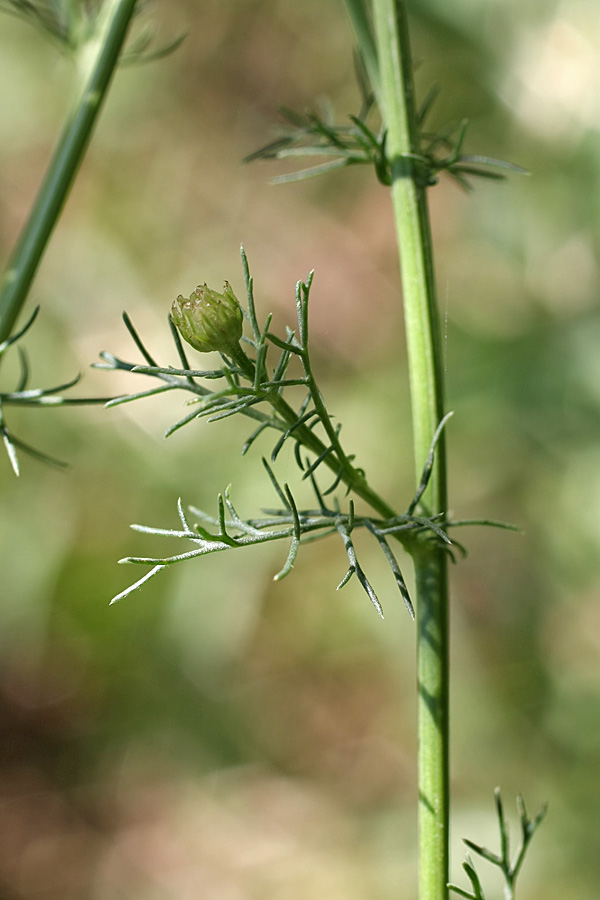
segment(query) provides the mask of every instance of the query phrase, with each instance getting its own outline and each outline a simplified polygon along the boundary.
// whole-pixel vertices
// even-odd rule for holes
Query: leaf
[[[282,569],[274,577],[275,582],[280,580],[289,574],[295,562],[300,544],[301,531],[297,508],[293,497],[288,485],[286,483],[284,486],[286,496],[293,515],[294,525],[294,531],[290,548],[286,561]]]
[[[412,619],[415,620],[415,615],[413,605],[401,571],[398,563],[384,536],[379,533],[376,528],[370,520],[366,519],[364,521],[367,528],[374,535],[378,542],[391,569],[407,609]]]
[[[4,353],[8,347],[20,340],[33,324],[40,311],[40,307],[37,306],[24,326],[17,332],[0,344],[0,355]]]
[[[158,565],[133,584],[112,598],[109,605],[111,605],[124,598],[134,591],[139,589],[144,584],[157,575],[164,567],[164,565]]]
[[[343,541],[350,564],[348,571],[338,586],[338,591],[349,581],[353,574],[355,574],[381,618],[384,618],[383,609],[375,592],[368,580],[358,561],[353,543],[348,529],[340,517],[336,523],[336,527]]]

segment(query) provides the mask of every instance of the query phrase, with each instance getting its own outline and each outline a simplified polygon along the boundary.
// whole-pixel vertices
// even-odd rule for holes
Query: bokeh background
[[[206,900],[407,900],[416,896],[414,630],[379,555],[365,542],[362,558],[386,608],[382,622],[355,583],[336,593],[346,558],[336,539],[306,547],[287,581],[272,583],[286,550],[277,546],[190,562],[165,574],[115,607],[107,602],[140,573],[115,564],[122,556],[169,551],[173,545],[129,531],[130,522],[176,527],[176,497],[210,510],[228,482],[240,509],[250,516],[274,500],[260,464],[261,446],[241,461],[245,423],[192,424],[165,442],[164,429],[182,415],[184,397],[173,395],[107,411],[97,407],[8,413],[18,436],[70,462],[65,474],[23,457],[20,480],[0,461],[0,894],[4,900]],[[523,871],[522,900],[590,900],[597,897],[600,781],[600,333],[598,230],[600,203],[600,16],[595,0],[415,2],[410,13],[421,97],[434,81],[442,86],[433,124],[470,119],[466,150],[515,161],[532,172],[500,185],[484,182],[469,196],[445,178],[430,194],[447,371],[452,509],[456,517],[491,517],[517,523],[522,535],[476,527],[462,534],[470,554],[452,570],[452,685],[453,879],[462,883],[463,836],[497,847],[491,791],[500,784],[510,812],[520,791],[533,811],[546,799],[551,809]],[[175,0],[153,6],[159,43],[189,33],[178,52],[163,61],[119,71],[85,162],[30,297],[43,311],[27,342],[35,384],[52,384],[84,371],[81,396],[139,390],[142,381],[89,369],[102,349],[138,359],[119,316],[126,308],[157,357],[176,363],[165,323],[171,298],[203,281],[242,288],[238,245],[248,250],[261,314],[273,309],[278,329],[293,321],[293,285],[315,268],[312,317],[316,366],[331,408],[343,420],[346,443],[397,508],[405,507],[413,485],[407,381],[393,228],[387,193],[366,169],[276,188],[267,182],[281,167],[240,161],[274,134],[280,104],[303,111],[327,97],[341,119],[360,107],[352,63],[352,38],[342,4],[277,0]],[[74,69],[40,34],[16,19],[0,19],[0,248],[6,259],[44,172],[72,93]],[[490,897],[501,896],[491,872]]]

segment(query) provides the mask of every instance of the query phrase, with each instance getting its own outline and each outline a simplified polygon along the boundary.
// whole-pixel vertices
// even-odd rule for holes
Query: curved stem
[[[53,229],[58,219],[83,157],[118,59],[137,0],[105,0],[99,18],[94,36],[79,49],[81,68],[85,70],[76,106],[63,131],[32,209],[3,275],[0,291],[0,343],[8,338],[21,310]]]
[[[373,0],[381,82],[380,107],[387,130],[386,151],[390,162],[392,179],[391,191],[401,264],[413,421],[415,463],[418,479],[437,427],[443,417],[443,377],[438,315],[435,295],[430,227],[424,186],[419,183],[413,160],[420,150],[412,75],[412,64],[404,5],[393,0]],[[449,722],[448,701],[448,614],[447,555],[433,542],[420,542],[413,552],[417,589],[419,856],[419,900],[445,900],[448,896],[448,819],[449,797],[448,757]],[[431,515],[445,513],[447,509],[445,440],[442,432],[437,448],[431,479],[422,500]]]

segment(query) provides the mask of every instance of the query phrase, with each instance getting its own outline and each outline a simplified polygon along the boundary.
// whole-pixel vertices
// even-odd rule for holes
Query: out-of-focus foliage
[[[195,561],[109,610],[107,603],[128,578],[115,559],[147,551],[147,538],[128,531],[129,522],[168,523],[178,497],[203,508],[233,479],[239,510],[256,515],[265,493],[259,449],[242,462],[243,423],[197,424],[163,441],[161,435],[184,412],[169,398],[112,410],[14,411],[11,420],[20,435],[73,465],[66,475],[26,459],[18,482],[5,461],[0,468],[0,710],[2,726],[0,881],[3,896],[26,898],[270,898],[352,900],[414,897],[414,671],[412,626],[377,555],[368,564],[390,588],[382,623],[355,586],[334,592],[344,550],[335,543],[308,547],[288,580],[272,584],[280,559],[269,547],[221,565],[219,558]],[[452,513],[457,517],[491,516],[520,524],[523,536],[475,528],[464,534],[470,555],[453,570],[453,881],[459,881],[463,834],[485,846],[494,842],[491,790],[500,783],[506,800],[521,791],[533,810],[548,799],[549,812],[523,872],[522,898],[594,900],[600,875],[596,845],[600,735],[600,400],[598,272],[600,22],[594,0],[449,4],[431,1],[411,4],[420,91],[439,81],[443,90],[431,117],[472,120],[465,151],[509,159],[533,172],[500,185],[482,183],[470,197],[444,179],[430,193],[447,358]],[[381,492],[402,508],[414,491],[395,243],[387,193],[367,170],[273,188],[265,183],[282,168],[239,161],[268,140],[280,104],[303,110],[326,94],[340,111],[357,109],[350,36],[341,4],[177,2],[155,6],[167,40],[187,29],[189,37],[171,58],[118,74],[91,148],[34,287],[32,301],[43,308],[28,344],[38,378],[55,384],[85,370],[84,392],[103,395],[133,388],[119,376],[87,369],[103,348],[128,357],[131,349],[119,315],[125,307],[160,358],[171,352],[166,319],[172,299],[191,284],[229,281],[240,290],[238,247],[243,240],[261,290],[256,299],[262,315],[273,308],[278,325],[293,322],[292,284],[315,267],[312,316],[317,372],[351,449]],[[68,104],[71,64],[17,19],[2,18],[0,28],[0,251],[5,259],[38,185]],[[394,408],[396,428],[382,435],[381,422]]]

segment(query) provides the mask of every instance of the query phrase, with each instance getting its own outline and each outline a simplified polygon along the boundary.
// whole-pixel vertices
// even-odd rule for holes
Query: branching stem
[[[302,424],[294,428],[294,436],[299,443],[323,462],[331,471],[340,476],[341,481],[383,518],[392,518],[396,512],[369,485],[361,472],[353,466],[341,447],[338,436],[333,427],[311,370],[307,344],[298,352],[302,359],[307,377],[306,383],[317,413],[327,433],[335,452],[327,454],[328,447],[308,425]],[[284,421],[291,427],[296,426],[299,415],[276,390],[270,390],[265,393],[265,398]],[[250,381],[254,383],[255,369],[253,361],[247,357],[240,346],[231,349],[230,354],[231,358]]]

